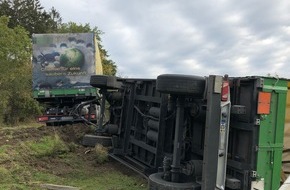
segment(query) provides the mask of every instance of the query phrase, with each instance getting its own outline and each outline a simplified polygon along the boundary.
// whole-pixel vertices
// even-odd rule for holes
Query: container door
[[[287,88],[287,81],[273,78],[264,78],[264,82],[262,92],[258,92],[258,101],[257,112],[260,116],[259,135],[258,139],[257,154],[257,168],[256,181],[264,181],[264,190],[271,190],[278,189],[280,185],[281,161],[282,157],[283,143],[284,131],[285,115]]]

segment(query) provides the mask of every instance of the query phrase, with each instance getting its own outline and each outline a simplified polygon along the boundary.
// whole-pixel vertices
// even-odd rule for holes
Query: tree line
[[[0,98],[0,123],[4,124],[13,125],[33,119],[36,115],[40,114],[42,107],[32,97],[32,63],[31,65],[32,50],[31,37],[33,33],[80,33],[93,32],[97,38],[102,61],[104,74],[109,75],[115,75],[117,71],[117,67],[114,61],[110,59],[107,51],[101,43],[101,35],[104,33],[96,27],[91,27],[90,24],[78,24],[72,21],[67,23],[63,23],[59,12],[53,7],[48,11],[44,10],[39,1],[40,0],[0,0]]]

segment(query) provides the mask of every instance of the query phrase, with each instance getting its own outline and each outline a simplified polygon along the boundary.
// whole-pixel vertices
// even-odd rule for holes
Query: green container
[[[231,79],[231,100],[232,106],[236,106],[241,107],[243,112],[232,112],[230,124],[230,129],[227,168],[227,174],[231,177],[240,180],[240,189],[245,190],[259,189],[260,190],[278,190],[280,186],[280,182],[284,132],[285,118],[286,100],[288,88],[288,81],[285,79],[252,76],[254,77],[239,77]]]
[[[287,92],[287,80],[272,78],[264,78],[262,88],[262,92],[267,92],[271,94],[270,103],[270,114],[260,114],[260,122],[258,138],[257,157],[257,178],[264,181],[264,190],[274,190],[279,189],[280,185],[280,176],[282,164],[282,157],[283,145],[284,131],[285,115]]]
[[[95,88],[70,88],[68,89],[59,89],[41,90],[34,90],[33,93],[33,97],[37,99],[40,98],[44,98],[61,97],[71,97],[84,96],[88,97],[89,96],[97,96],[97,89]]]

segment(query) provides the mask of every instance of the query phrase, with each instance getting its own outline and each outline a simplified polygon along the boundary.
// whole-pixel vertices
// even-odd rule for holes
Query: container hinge
[[[257,146],[255,146],[255,151],[258,152],[259,151],[259,147]]]
[[[50,97],[50,91],[49,90],[45,90],[44,93],[46,98],[49,97]]]
[[[257,176],[257,171],[250,171],[250,177],[252,178],[256,178]]]
[[[261,120],[257,118],[255,121],[255,125],[258,125],[259,126],[261,122]]]
[[[261,79],[257,80],[257,87],[259,88],[263,88],[264,86],[264,79],[263,78],[259,78]]]

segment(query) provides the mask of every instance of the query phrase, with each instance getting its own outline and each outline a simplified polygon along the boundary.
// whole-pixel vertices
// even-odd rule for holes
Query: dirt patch
[[[45,136],[54,135],[52,134],[57,134],[62,138],[64,142],[69,142],[80,143],[84,134],[91,133],[93,132],[91,128],[85,125],[81,124],[74,124],[76,125],[54,126],[44,126],[27,128],[19,129],[13,127],[9,128],[5,128],[4,130],[0,130],[0,146],[5,145],[14,145],[20,142],[27,141],[31,141],[36,140],[36,141]]]
[[[27,128],[16,130],[18,129],[13,128],[9,129],[9,128],[0,131],[0,146],[5,145],[14,145],[22,141],[24,141],[38,139],[46,135],[48,135],[50,134],[50,130],[42,130],[39,128]]]
[[[56,126],[51,128],[55,131],[60,135],[65,142],[73,142],[79,144],[81,143],[82,139],[85,134],[93,133],[93,129],[90,127],[86,125],[82,124],[74,124],[74,125]]]

